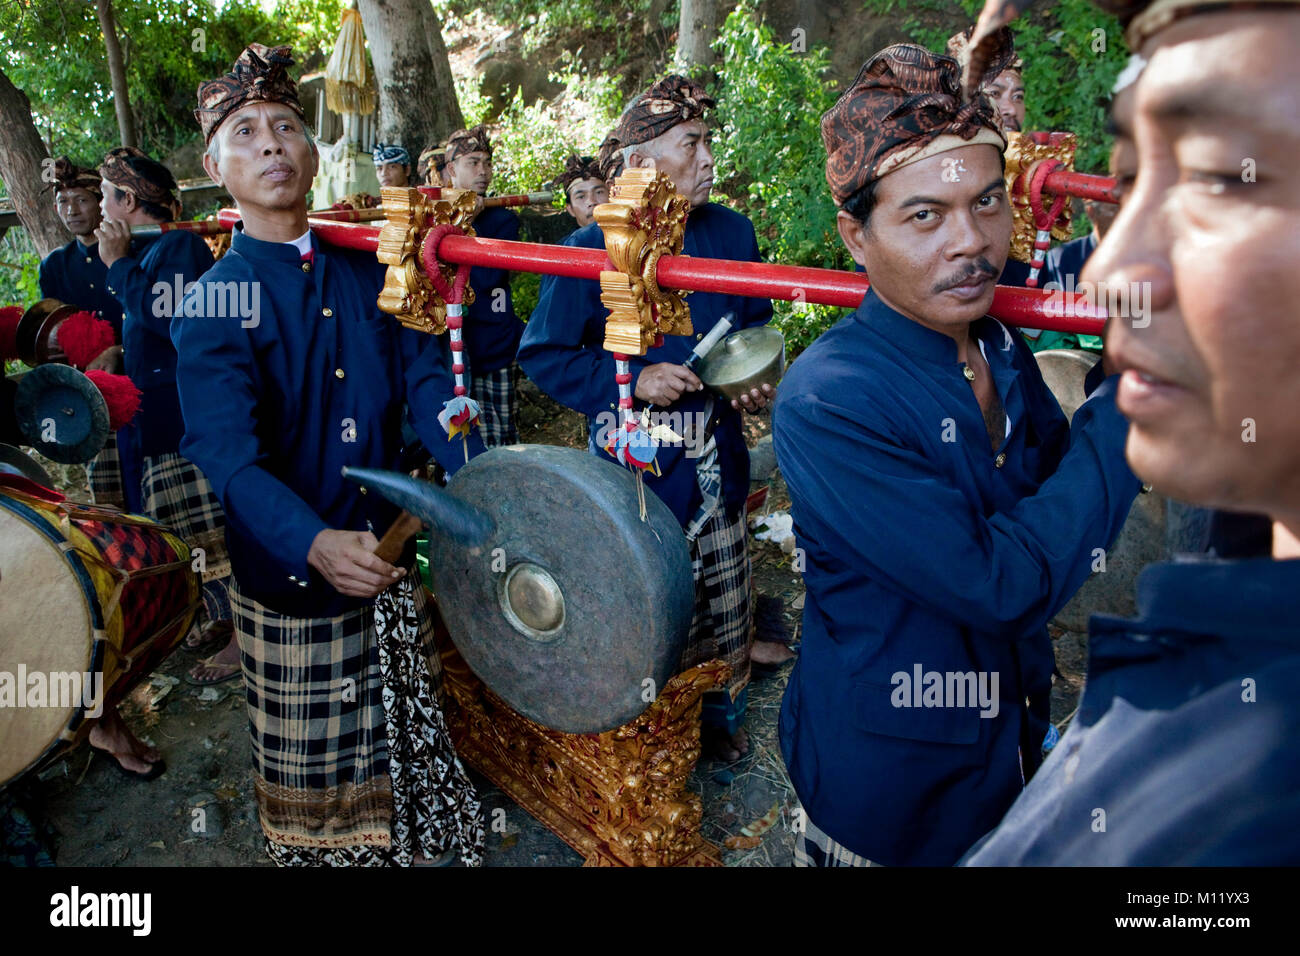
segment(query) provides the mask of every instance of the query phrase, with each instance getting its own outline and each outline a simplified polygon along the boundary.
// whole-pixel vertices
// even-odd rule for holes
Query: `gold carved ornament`
[[[382,195],[385,220],[379,235],[377,260],[388,266],[378,305],[381,310],[396,317],[407,328],[433,334],[446,332],[446,304],[438,294],[424,272],[422,261],[422,248],[425,237],[434,226],[449,224],[459,226],[469,237],[474,235],[472,224],[477,212],[477,196],[473,191],[448,188],[383,187]],[[455,267],[442,262],[440,267],[448,287],[455,281]],[[468,306],[474,301],[473,290],[466,287],[463,305]]]
[[[681,255],[689,201],[676,193],[675,184],[664,174],[648,168],[625,169],[612,186],[609,201],[596,207],[593,214],[604,234],[607,255],[614,269],[600,272],[601,301],[609,311],[603,348],[626,355],[641,355],[655,345],[660,335],[691,335],[690,309],[684,299],[686,293],[661,289],[657,281],[657,268],[660,257]]]
[[[1010,256],[1026,264],[1032,261],[1037,228],[1030,201],[1030,183],[1037,166],[1044,161],[1055,160],[1072,171],[1078,138],[1072,133],[1024,133],[1008,131],[1007,139],[1005,180],[1012,207],[1013,225]],[[1068,200],[1052,224],[1051,237],[1062,242],[1072,238],[1071,217],[1071,205]],[[1043,207],[1050,206],[1051,197],[1043,193]]]

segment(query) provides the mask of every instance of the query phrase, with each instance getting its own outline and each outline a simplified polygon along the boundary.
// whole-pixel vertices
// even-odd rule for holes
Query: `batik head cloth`
[[[397,164],[410,166],[410,156],[408,151],[399,145],[376,143],[372,152],[373,164],[377,166],[384,164]]]
[[[565,169],[555,180],[557,187],[565,191],[566,197],[569,188],[573,183],[591,179],[604,183],[604,177],[596,157],[572,154],[565,159]]]
[[[634,99],[624,112],[612,136],[617,139],[619,148],[638,145],[657,138],[681,123],[701,118],[707,110],[716,106],[716,101],[708,95],[702,86],[683,76],[674,74],[660,80]]]
[[[452,134],[448,141],[446,149],[446,158],[447,164],[453,162],[462,155],[477,152],[484,152],[490,159],[493,151],[487,127],[481,124],[470,129],[459,130]]]
[[[1014,36],[1009,27],[1003,27],[998,32],[989,48],[990,60],[985,67],[985,82],[991,81],[1006,69],[1023,72],[1023,60],[1015,53]],[[947,42],[947,54],[961,65],[975,27],[973,25],[949,38]]]
[[[940,153],[968,145],[987,144],[1002,150],[1007,145],[990,104],[981,96],[962,102],[957,61],[915,45],[897,44],[878,52],[865,63],[851,86],[821,119],[821,133],[827,153],[826,178],[836,204],[842,204],[866,185],[897,169]]]
[[[269,48],[259,43],[251,43],[235,62],[231,72],[212,80],[201,83],[198,88],[198,107],[194,112],[203,132],[205,143],[209,143],[217,129],[227,116],[245,104],[263,102],[282,103],[291,107],[305,123],[305,116],[298,98],[296,85],[286,71],[294,63],[291,46]]]
[[[611,184],[622,172],[624,167],[624,160],[621,150],[621,145],[617,137],[612,134],[605,138],[598,149],[597,158],[597,164],[599,175],[607,184]]]
[[[134,147],[117,147],[109,151],[99,169],[100,177],[119,189],[136,195],[138,200],[155,204],[170,210],[174,218],[180,215],[181,205],[174,191],[176,184],[174,177],[163,165],[152,160],[140,150]]]
[[[92,192],[97,196],[101,196],[101,177],[94,169],[75,165],[68,157],[64,156],[55,160],[53,168],[54,182],[46,189],[52,189],[56,195],[63,190],[79,188]]]

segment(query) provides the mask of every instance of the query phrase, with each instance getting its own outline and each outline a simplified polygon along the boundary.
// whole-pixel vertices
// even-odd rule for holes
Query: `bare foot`
[[[108,708],[91,730],[89,740],[91,746],[114,757],[123,769],[140,774],[150,773],[153,765],[162,758],[158,749],[146,745],[131,732],[115,708]]]
[[[705,757],[727,763],[733,763],[749,752],[749,740],[746,732],[742,727],[733,735],[726,732],[725,728],[717,727],[707,727],[702,729],[702,740]]]
[[[786,644],[771,641],[755,640],[751,648],[750,656],[751,662],[767,665],[781,665],[793,659],[797,656]]]
[[[242,667],[238,639],[233,636],[219,652],[195,665],[188,673],[191,683],[202,685],[218,683],[230,678],[241,671]]]

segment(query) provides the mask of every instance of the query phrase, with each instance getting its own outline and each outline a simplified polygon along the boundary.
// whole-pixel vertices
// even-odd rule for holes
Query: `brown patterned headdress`
[[[707,110],[716,106],[716,101],[698,84],[684,76],[673,74],[660,80],[634,99],[625,111],[612,135],[617,139],[620,148],[637,145],[653,140],[681,123],[701,118]]]
[[[236,61],[230,73],[200,84],[198,88],[198,108],[193,112],[203,131],[205,143],[209,143],[222,121],[235,110],[249,103],[265,102],[282,103],[291,107],[305,123],[305,116],[298,98],[296,85],[286,71],[294,63],[291,46],[268,47],[259,43],[250,43]]]
[[[572,154],[565,159],[565,169],[555,180],[556,186],[566,192],[573,183],[590,179],[605,182],[597,157]]]
[[[892,171],[936,154],[969,145],[988,144],[1004,150],[1006,142],[989,103],[981,96],[962,102],[957,61],[912,44],[896,44],[877,53],[864,64],[851,86],[821,119],[822,139],[827,152],[826,177],[836,204],[841,204],[865,186]]]
[[[73,163],[66,155],[54,161],[53,171],[54,181],[47,189],[52,189],[56,195],[63,190],[78,188],[84,189],[102,197],[100,175],[92,168],[81,167]]]
[[[472,128],[459,130],[452,134],[448,141],[446,149],[446,162],[450,163],[455,161],[459,156],[475,152],[485,152],[490,159],[493,151],[487,127],[481,124]]]
[[[155,204],[170,210],[174,219],[180,216],[181,204],[174,191],[176,185],[175,179],[165,166],[152,160],[140,150],[134,147],[117,147],[109,151],[99,169],[99,175],[117,188],[136,195],[139,200]]]
[[[621,145],[617,137],[612,134],[605,138],[598,149],[597,158],[597,166],[600,178],[608,184],[612,183],[622,172],[624,167],[624,160],[621,150]]]
[[[984,76],[989,82],[1006,69],[1023,72],[1023,60],[1015,53],[1014,36],[1009,27],[1003,27],[997,32],[988,48],[989,59],[984,66]],[[961,65],[975,27],[971,25],[964,30],[950,37],[947,43],[947,54]]]

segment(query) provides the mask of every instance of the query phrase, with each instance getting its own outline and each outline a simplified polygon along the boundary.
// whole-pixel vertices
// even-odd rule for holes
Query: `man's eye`
[[[1240,172],[1222,173],[1199,170],[1193,170],[1185,173],[1185,180],[1190,182],[1209,187],[1209,191],[1213,194],[1222,194],[1235,187],[1245,184]]]
[[[997,205],[1001,198],[996,194],[991,194],[979,197],[978,202],[981,207],[985,208],[989,208]]]
[[[927,210],[921,210],[914,214],[913,220],[919,222],[931,222],[936,215],[933,210],[925,209]]]

